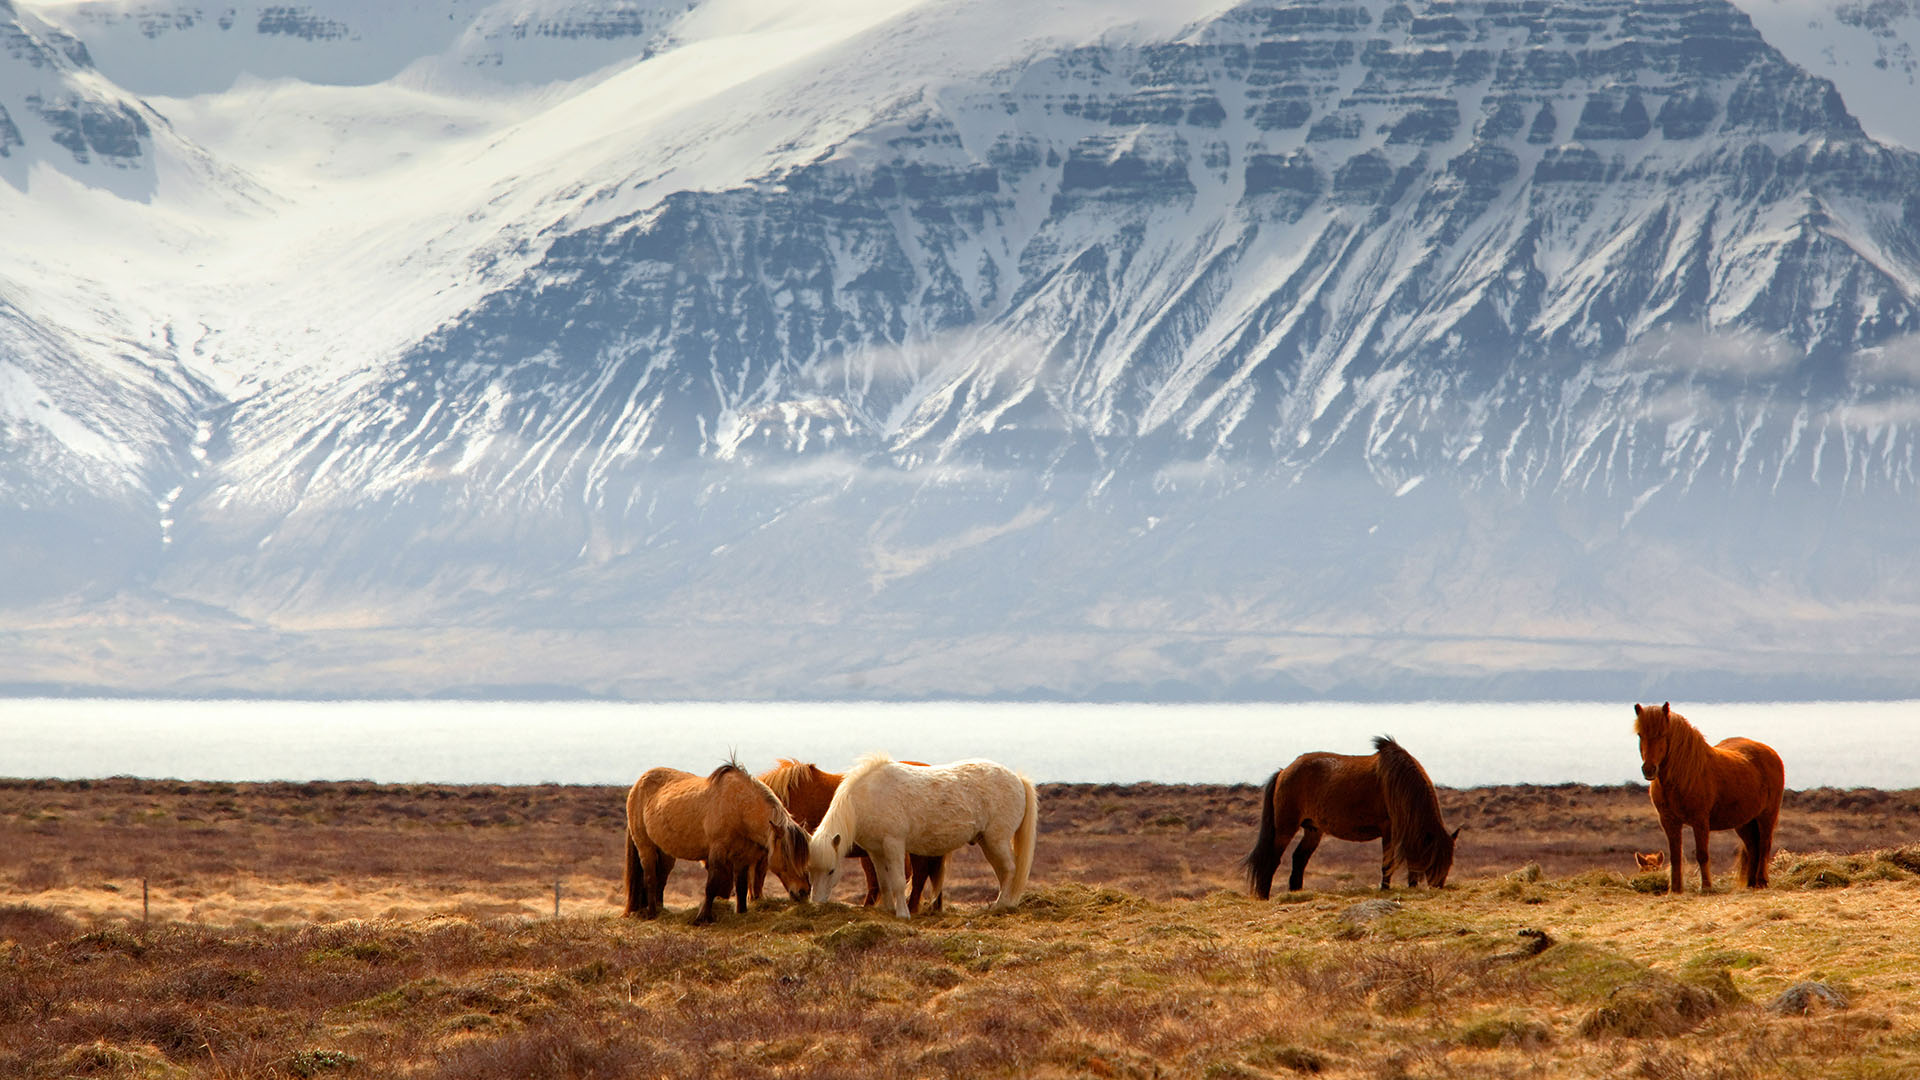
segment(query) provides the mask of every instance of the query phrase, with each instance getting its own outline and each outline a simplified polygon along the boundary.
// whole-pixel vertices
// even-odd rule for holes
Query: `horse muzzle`
[[[1641,772],[1644,778],[1650,781],[1655,779],[1657,770],[1653,764],[1643,763]]]

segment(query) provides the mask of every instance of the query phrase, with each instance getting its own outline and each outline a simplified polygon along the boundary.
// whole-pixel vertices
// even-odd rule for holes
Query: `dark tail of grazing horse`
[[[1281,861],[1282,853],[1276,837],[1277,829],[1274,793],[1281,773],[1277,770],[1264,785],[1261,796],[1261,816],[1255,847],[1242,861],[1249,887],[1254,894],[1263,900],[1270,896],[1273,877]]]

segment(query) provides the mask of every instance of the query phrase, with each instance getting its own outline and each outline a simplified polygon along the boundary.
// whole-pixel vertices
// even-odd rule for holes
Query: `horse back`
[[[706,860],[709,852],[709,783],[707,778],[668,767],[658,767],[644,772],[629,794],[629,821],[638,834],[676,859]]]
[[[896,762],[862,776],[857,834],[863,847],[891,835],[903,837],[909,851],[921,854],[942,854],[972,841],[977,834],[1010,820],[1016,826],[1026,810],[1026,786],[1016,772],[986,759],[970,759],[941,765],[909,767]]]
[[[1779,808],[1784,791],[1784,764],[1778,754],[1768,745],[1748,738],[1732,737],[1713,745],[1715,800],[1710,816],[1710,829],[1734,828]]]
[[[1282,817],[1312,822],[1315,827],[1335,838],[1352,841],[1380,839],[1389,822],[1384,793],[1375,766],[1377,755],[1347,755],[1328,752],[1312,752],[1300,755],[1279,774],[1273,796],[1274,806]]]

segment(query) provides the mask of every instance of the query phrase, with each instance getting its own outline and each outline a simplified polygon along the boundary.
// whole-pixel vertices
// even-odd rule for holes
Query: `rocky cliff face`
[[[754,693],[1093,693],[1544,692],[1555,673],[1657,668],[1749,672],[1774,648],[1808,671],[1845,653],[1857,688],[1890,685],[1876,641],[1916,645],[1911,557],[1895,538],[1917,516],[1914,440],[1920,400],[1920,155],[1868,138],[1833,85],[1796,67],[1720,0],[1239,3],[1180,27],[1059,33],[936,63],[940,42],[990,39],[994,12],[973,4],[896,12],[838,52],[801,53],[695,129],[712,142],[765,140],[728,182],[674,183],[684,158],[642,150],[552,188],[547,218],[440,244],[434,265],[477,268],[429,330],[199,404],[199,472],[166,499],[167,531],[148,578],[162,590],[268,619],[315,611],[427,611],[497,627],[736,626],[753,657],[806,626],[822,635],[783,675],[746,661]],[[472,22],[628,42],[637,73],[693,55],[700,8],[558,11],[515,22],[497,5]],[[47,125],[106,157],[152,136],[108,113]],[[846,668],[889,672],[870,684],[834,682]],[[649,134],[669,146],[690,127],[665,121]],[[1103,634],[1141,655],[1102,657]]]

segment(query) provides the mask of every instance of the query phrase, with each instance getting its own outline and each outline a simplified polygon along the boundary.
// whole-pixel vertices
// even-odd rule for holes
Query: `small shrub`
[[[299,1051],[293,1055],[288,1064],[289,1071],[297,1077],[310,1078],[330,1071],[351,1069],[360,1063],[360,1059],[344,1051],[321,1049]]]
[[[1543,1047],[1552,1041],[1552,1029],[1540,1021],[1505,1017],[1498,1017],[1478,1021],[1462,1029],[1459,1036],[1460,1044],[1477,1049],[1496,1049],[1506,1045],[1529,1050]]]
[[[1908,873],[1920,874],[1920,845],[1909,845],[1878,852],[1878,859]]]
[[[1656,895],[1666,894],[1670,890],[1671,882],[1669,873],[1663,870],[1638,874],[1627,880],[1627,886],[1634,891],[1645,894]]]
[[[832,952],[841,953],[865,951],[887,940],[890,935],[886,927],[877,922],[851,922],[836,928],[818,938],[819,944]]]
[[[1307,1074],[1319,1074],[1327,1068],[1328,1062],[1324,1056],[1311,1050],[1290,1045],[1259,1049],[1247,1057],[1248,1063],[1257,1067],[1267,1069],[1282,1068],[1295,1072]]]
[[[10,941],[30,946],[35,946],[68,939],[79,928],[72,920],[50,909],[26,904],[0,905],[0,942]]]
[[[1579,1031],[1587,1037],[1616,1036],[1632,1038],[1665,1037],[1686,1033],[1700,1027],[1719,1007],[1720,1001],[1711,991],[1656,973],[1616,989],[1605,1003],[1581,1021]]]

